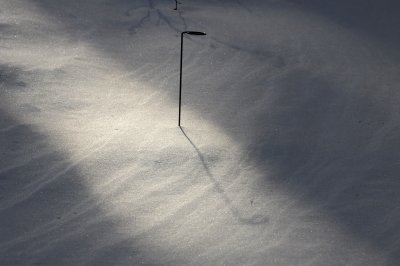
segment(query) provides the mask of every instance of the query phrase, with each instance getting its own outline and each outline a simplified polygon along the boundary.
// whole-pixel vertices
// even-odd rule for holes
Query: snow
[[[183,1],[176,12],[174,1],[83,0],[78,3],[65,0],[1,0],[0,18],[0,265],[395,265],[400,264],[400,182],[398,178],[400,171],[400,114],[399,110],[400,56],[397,48],[399,23],[394,11],[399,5],[390,0],[371,5],[354,0],[331,3],[324,1],[269,0],[229,1]],[[184,41],[182,129],[177,126],[177,105],[179,74],[180,32],[185,30],[205,31],[207,36],[186,36]]]

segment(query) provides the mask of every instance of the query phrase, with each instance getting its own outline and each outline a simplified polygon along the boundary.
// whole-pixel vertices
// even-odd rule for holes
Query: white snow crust
[[[0,265],[400,265],[400,71],[398,3],[394,1],[260,0],[239,1],[217,0],[183,0],[177,11],[173,10],[174,1],[150,0],[0,0]],[[182,128],[177,127],[180,41],[180,33],[186,30],[205,31],[207,36],[184,36]]]

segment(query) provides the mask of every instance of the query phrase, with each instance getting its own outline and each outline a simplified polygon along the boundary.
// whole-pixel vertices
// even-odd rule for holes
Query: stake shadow
[[[246,217],[242,214],[238,208],[234,206],[234,204],[225,191],[222,186],[217,180],[212,173],[205,160],[203,155],[197,146],[192,141],[184,130],[183,127],[179,126],[180,129],[183,134],[195,151],[209,179],[212,183],[214,187],[215,191],[219,193],[226,205],[234,216],[240,223],[249,225],[253,225],[264,224],[269,222],[269,217],[262,215],[254,215],[251,217]]]

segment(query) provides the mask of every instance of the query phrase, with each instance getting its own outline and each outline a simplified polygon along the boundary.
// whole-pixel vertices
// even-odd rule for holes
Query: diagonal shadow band
[[[226,205],[234,216],[240,223],[250,225],[264,224],[269,222],[269,217],[264,215],[256,214],[249,217],[245,217],[240,211],[237,207],[235,207],[231,199],[227,196],[225,191],[221,185],[214,177],[206,163],[204,157],[198,148],[188,136],[186,132],[184,131],[183,127],[179,126],[180,129],[185,137],[189,142],[196,152],[201,163],[209,179],[212,183],[215,189],[219,194],[222,198]]]

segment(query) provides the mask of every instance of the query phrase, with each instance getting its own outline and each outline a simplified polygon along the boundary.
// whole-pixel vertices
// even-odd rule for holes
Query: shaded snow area
[[[398,1],[318,0],[182,0],[175,12],[175,1],[153,0],[0,0],[0,265],[357,265],[400,265],[400,22]],[[178,105],[180,34],[184,30],[205,31],[207,36],[184,35],[183,63],[182,128],[178,127]]]

